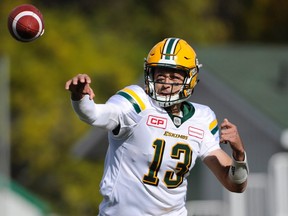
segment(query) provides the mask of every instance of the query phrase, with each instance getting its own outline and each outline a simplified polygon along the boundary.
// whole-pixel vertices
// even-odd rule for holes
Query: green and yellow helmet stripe
[[[168,38],[165,43],[163,49],[161,58],[163,59],[170,60],[174,60],[176,48],[178,43],[180,39],[178,38]]]
[[[136,112],[139,113],[145,109],[146,107],[144,103],[140,97],[132,90],[128,88],[125,88],[123,89],[116,94],[118,94],[126,98],[133,106]]]
[[[214,136],[218,130],[219,130],[218,125],[217,119],[216,119],[212,121],[209,126],[209,129]]]

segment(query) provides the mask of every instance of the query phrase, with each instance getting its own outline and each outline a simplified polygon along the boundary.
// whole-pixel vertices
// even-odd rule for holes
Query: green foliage
[[[226,24],[229,28],[230,26],[231,40],[239,42],[274,43],[287,43],[288,35],[288,30],[284,26],[288,26],[288,5],[287,1],[281,0],[277,1],[269,0],[259,1],[261,0],[247,0],[243,1],[219,1],[218,8],[218,15]]]
[[[31,43],[22,43],[15,40],[9,35],[8,31],[2,32],[1,36],[3,44],[1,52],[8,57],[10,62],[11,108],[11,153],[13,178],[52,204],[56,212],[65,214],[90,215],[96,215],[101,198],[98,191],[103,168],[102,162],[93,163],[77,159],[71,156],[71,149],[74,143],[91,128],[79,120],[72,110],[69,97],[69,92],[65,92],[64,85],[67,80],[78,73],[88,73],[94,81],[92,85],[97,96],[97,102],[103,102],[120,88],[135,81],[142,72],[142,54],[134,41],[125,41],[109,32],[100,32],[91,30],[92,23],[85,17],[75,16],[72,10],[68,10],[64,13],[60,9],[48,10],[42,9],[45,19],[45,33],[42,37]],[[133,55],[129,55],[129,50],[134,50]],[[140,65],[137,69],[136,63]],[[3,12],[2,17],[6,18]]]

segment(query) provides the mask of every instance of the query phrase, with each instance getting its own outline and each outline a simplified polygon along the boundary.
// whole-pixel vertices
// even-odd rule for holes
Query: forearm
[[[237,165],[237,161],[234,160],[221,149],[219,149],[214,151],[204,159],[205,164],[208,166],[225,188],[232,192],[235,192],[240,193],[244,191],[246,187],[247,183],[247,178],[249,170],[248,169],[248,165],[246,156],[246,154],[244,159],[247,161],[243,162],[239,162],[243,164]]]
[[[242,193],[246,189],[249,170],[246,153],[244,151],[244,154],[243,161],[236,161],[233,156],[230,166],[226,167],[225,176],[223,180],[225,186],[229,191],[238,193]]]

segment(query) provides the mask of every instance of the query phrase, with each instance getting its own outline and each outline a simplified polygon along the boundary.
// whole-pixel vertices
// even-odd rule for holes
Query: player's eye
[[[161,83],[165,83],[166,78],[162,75],[159,75],[155,77],[155,82]]]

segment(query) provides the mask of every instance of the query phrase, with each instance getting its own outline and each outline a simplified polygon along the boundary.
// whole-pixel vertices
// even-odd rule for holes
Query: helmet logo
[[[168,38],[165,43],[163,49],[161,58],[167,60],[174,60],[176,48],[178,43],[180,39],[176,38]]]

